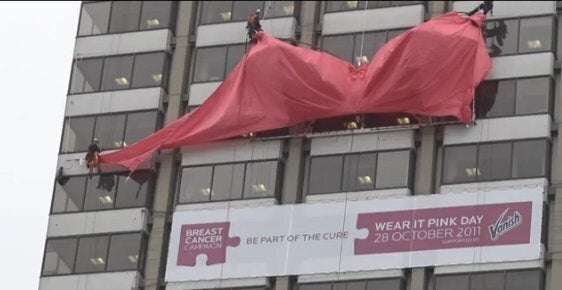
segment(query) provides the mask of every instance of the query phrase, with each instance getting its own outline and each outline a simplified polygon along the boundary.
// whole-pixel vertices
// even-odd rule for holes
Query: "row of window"
[[[295,1],[203,1],[201,3],[200,24],[206,24],[227,22],[246,21],[249,15],[259,9],[262,11],[262,17],[272,18],[292,16],[299,9],[295,9]]]
[[[327,36],[323,36],[322,41],[322,46],[323,50],[327,51],[345,60],[358,64],[365,61],[370,61],[377,51],[392,39],[396,37],[408,29],[396,29],[394,30],[387,30],[363,33],[358,33],[339,35]]]
[[[52,203],[51,214],[84,211],[140,207],[148,207],[149,198],[153,190],[152,171],[136,171],[133,178],[128,178],[128,173],[120,174],[105,173],[88,178],[85,176],[74,176],[61,180],[55,184],[55,189]]]
[[[237,45],[233,45],[202,48],[197,48],[195,55],[195,63],[193,71],[193,83],[204,82],[209,82],[222,81],[234,68],[240,61],[246,52],[246,45],[242,44]]]
[[[165,88],[167,85],[167,75],[169,63],[169,57],[167,53],[163,52],[141,54],[115,56],[83,59],[76,59],[74,62],[71,77],[69,92],[71,94],[139,88],[161,86]]]
[[[476,273],[460,274],[437,276],[435,279],[434,290],[480,290],[484,289],[489,290],[540,290],[544,289],[544,273],[540,270],[512,270],[510,271]]]
[[[541,177],[545,176],[548,168],[549,152],[549,143],[544,140],[529,140],[463,145],[446,146],[444,149],[443,184],[484,181],[489,181],[511,179]]]
[[[495,117],[501,117],[519,115],[550,113],[552,105],[551,106],[553,91],[553,80],[549,77],[539,77],[537,78],[509,79],[503,80],[488,80],[480,84],[475,93],[475,110],[478,118]]]
[[[493,20],[487,21],[484,36],[491,56],[507,55],[521,53],[531,53],[548,51],[552,51],[554,46],[554,18],[551,16],[538,17],[515,19],[511,19]]]
[[[61,147],[61,154],[87,151],[88,146],[91,144],[93,138],[97,137],[99,141],[99,145],[102,150],[107,150],[125,147],[155,132],[159,127],[161,117],[159,111],[146,111],[144,112],[123,113],[80,117],[68,117],[65,119]]]
[[[391,278],[389,279],[383,279],[350,281],[334,282],[327,282],[304,284],[299,284],[296,290],[403,290],[405,287],[405,283],[403,279],[399,278]]]
[[[142,30],[162,29],[173,26],[173,17],[175,1],[97,1],[82,4],[78,33],[78,36],[85,36],[112,33],[118,33]]]
[[[320,156],[310,157],[307,173],[308,181],[305,185],[307,194],[317,194],[358,191],[388,188],[409,187],[412,181],[411,174],[413,166],[414,154],[409,150],[404,150],[400,151],[376,152],[340,155]]]
[[[326,7],[326,12],[334,12],[354,10],[363,9],[372,9],[381,8],[402,6],[418,4],[423,4],[427,1],[325,1]]]
[[[280,161],[262,161],[258,162],[247,162],[189,167],[182,168],[181,183],[178,198],[178,203],[186,203],[257,198],[266,197],[274,197],[279,188],[281,177]]]
[[[144,249],[146,243],[146,239],[144,235],[140,233],[131,233],[127,234],[118,234],[64,238],[53,238],[47,240],[43,263],[42,276],[104,272],[115,271],[140,270],[143,264]]]

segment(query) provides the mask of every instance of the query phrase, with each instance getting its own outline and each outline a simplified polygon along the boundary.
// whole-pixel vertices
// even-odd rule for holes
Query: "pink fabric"
[[[211,142],[244,134],[286,127],[311,120],[364,113],[408,113],[426,116],[452,116],[465,123],[472,121],[472,104],[475,88],[485,77],[491,67],[491,60],[487,52],[481,29],[486,16],[480,12],[467,19],[454,11],[440,16],[407,31],[381,48],[370,64],[357,68],[350,63],[328,53],[293,46],[261,32],[257,36],[257,42],[211,96],[199,108],[133,145],[101,156],[101,162],[119,164],[133,170],[158,150]]]

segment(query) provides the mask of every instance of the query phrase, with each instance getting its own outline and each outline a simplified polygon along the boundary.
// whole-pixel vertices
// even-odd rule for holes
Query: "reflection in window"
[[[502,20],[490,21],[486,24],[486,28],[484,34],[490,55],[494,56],[518,53],[526,53],[548,51],[552,50],[553,26],[553,18],[549,16],[541,17],[518,19]]]
[[[159,121],[158,118],[158,112],[152,111],[144,112],[131,113],[127,115],[127,125],[125,133],[124,142],[123,146],[128,146],[137,142],[138,141],[154,132],[157,129]]]
[[[553,21],[552,17],[542,17],[538,18],[531,18],[521,19],[520,27],[519,48],[519,52],[522,53],[549,51],[552,49],[553,25]]]
[[[404,187],[408,186],[408,178],[410,170],[410,151],[395,151],[393,152],[383,152],[378,154],[376,185],[377,188],[387,188]]]
[[[271,17],[277,17],[290,16],[294,14],[295,10],[295,1],[269,1],[266,5],[271,5],[271,8],[267,7],[265,7],[266,12],[267,10],[268,15],[271,15]]]
[[[111,57],[105,59],[103,74],[102,79],[102,90],[115,90],[126,89],[130,88],[131,81],[131,77],[133,65],[133,56],[121,56],[119,57]]]
[[[231,20],[232,14],[232,1],[204,1],[200,4],[202,5],[201,18],[201,24],[205,24],[219,22],[226,22]]]
[[[244,198],[269,197],[274,196],[277,188],[276,183],[278,170],[277,163],[278,162],[273,161],[269,162],[253,162],[246,165],[246,176],[244,190]]]
[[[73,212],[82,210],[84,199],[84,194],[86,183],[86,177],[72,177],[63,185],[56,183],[55,186],[55,191],[53,199],[52,213],[69,212]]]
[[[192,167],[184,168],[182,172],[181,185],[180,189],[179,202],[180,203],[201,202],[210,200],[210,195],[212,194],[211,187],[211,183],[213,168],[212,166],[207,166],[203,167]]]
[[[219,81],[223,79],[225,67],[227,47],[215,47],[211,48],[201,48],[197,49],[194,74],[194,82],[215,81]]]
[[[51,275],[68,274],[73,273],[76,250],[76,239],[72,238],[70,239],[61,239],[51,240],[47,241],[47,244],[45,250],[42,274],[43,276]]]
[[[166,54],[162,52],[162,53],[145,54],[136,56],[133,74],[132,87],[135,88],[143,87],[160,86],[163,80],[164,66]]]
[[[228,49],[226,64],[225,78],[231,73],[233,69],[237,66],[244,55],[246,51],[246,46],[244,45],[237,45],[233,46],[230,46]]]
[[[377,161],[377,153],[367,153],[365,154],[358,154],[350,155],[345,158],[344,167],[343,171],[345,176],[343,180],[343,191],[349,191],[370,190],[375,188],[375,173]]]
[[[78,33],[79,36],[102,34],[106,33],[108,28],[109,15],[110,15],[111,2],[96,2],[94,3],[83,3],[82,9],[80,17],[80,21]]]
[[[142,235],[139,232],[134,234],[115,235],[111,237],[109,255],[109,259],[107,267],[107,271],[132,270],[137,270],[139,263],[139,255],[141,248]]]
[[[125,127],[125,121],[126,115],[118,114],[120,115],[111,115],[101,116],[97,117],[96,122],[94,134],[99,140],[100,144],[104,144],[101,150],[106,150],[111,149],[118,148],[122,147],[123,134]]]
[[[532,141],[520,141],[514,143],[513,152],[513,178],[524,178],[544,176],[546,168],[547,142],[544,140],[534,140]]]
[[[233,10],[232,17],[231,21],[246,21],[249,15],[254,12],[258,9],[261,9],[265,14],[264,7],[264,1],[233,1]]]
[[[141,1],[113,1],[112,4],[113,5],[112,10],[110,26],[109,33],[115,33],[122,32],[133,31],[137,29],[139,25],[139,18],[141,7]]]
[[[140,30],[150,29],[154,29],[163,28],[167,27],[170,22],[170,17],[172,9],[172,1],[143,1],[141,18],[140,21]]]
[[[477,179],[482,181],[489,180],[509,179],[511,175],[511,165],[512,143],[496,143],[494,144],[483,144],[478,147],[478,170]]]
[[[141,207],[146,206],[147,202],[147,197],[150,186],[151,183],[147,182],[152,176],[152,173],[149,171],[146,172],[138,171],[133,174],[143,175],[142,179],[137,181],[133,178],[129,178],[128,176],[119,176],[118,181],[116,202],[115,204],[116,208],[120,208]]]
[[[325,1],[326,5],[326,12],[332,12],[352,10],[365,9],[365,5],[367,5],[367,8],[370,9],[382,8],[391,7],[411,5],[417,4],[421,4],[425,1]]]
[[[507,271],[487,272],[450,275],[439,275],[435,277],[435,285],[433,290],[480,290],[484,289],[489,290],[536,290],[543,289],[544,276],[542,270],[511,270]]]
[[[474,145],[468,145],[466,146],[456,146],[446,147],[444,151],[444,172],[443,183],[464,182],[476,181],[476,175],[480,173],[476,165],[477,147]]]
[[[103,59],[87,59],[83,60],[79,60],[75,61],[72,72],[70,91],[71,94],[76,93],[84,93],[98,91],[100,88],[102,72]]]
[[[245,171],[244,164],[229,164],[227,165],[219,165],[215,166],[212,187],[212,200],[222,200],[241,199],[244,181],[244,175]]]
[[[308,192],[311,194],[329,193],[338,192],[342,184],[342,177],[343,155],[336,155],[338,156],[312,157],[311,161],[310,170],[309,187]]]
[[[86,193],[84,209],[87,210],[94,210],[111,209],[114,207],[116,188],[116,177],[112,174],[102,174],[100,175],[96,175],[89,179],[88,178]]]
[[[515,114],[517,115],[541,113],[549,112],[550,108],[551,92],[551,79],[547,77],[539,78],[522,79],[517,82],[516,110]]]
[[[93,117],[82,117],[80,118],[70,118],[66,119],[62,137],[63,137],[61,148],[61,153],[65,153],[76,152],[82,150],[86,151],[93,138],[93,134],[95,118]]]
[[[85,237],[79,239],[77,256],[76,260],[76,264],[75,273],[84,273],[99,272],[104,271],[106,266],[107,260],[108,245],[109,241],[109,237],[105,236],[100,236],[96,237]]]

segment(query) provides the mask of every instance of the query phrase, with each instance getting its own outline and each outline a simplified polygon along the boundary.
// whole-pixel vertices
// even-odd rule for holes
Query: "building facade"
[[[293,133],[289,128],[220,142],[160,152],[133,175],[107,165],[90,178],[82,160],[92,139],[98,137],[103,151],[118,149],[138,141],[203,104],[249,49],[245,34],[246,17],[257,9],[263,10],[262,28],[268,33],[291,43],[329,52],[353,63],[370,59],[379,48],[404,31],[448,11],[470,11],[481,2],[474,1],[82,1],[61,141],[39,288],[43,290],[158,289],[230,289],[321,290],[325,289],[372,290],[562,290],[562,197],[562,145],[558,140],[562,115],[560,64],[562,41],[557,1],[498,1],[486,25],[486,43],[493,58],[493,68],[476,92],[476,124],[468,126],[445,120],[426,120],[425,124],[406,114],[353,117],[317,121],[307,135]],[[358,235],[361,220],[382,221],[386,224]],[[426,213],[428,225],[409,231],[420,219]],[[490,232],[490,242],[471,238]],[[472,241],[453,239],[448,229],[460,238],[467,237]],[[200,247],[195,258],[188,246]],[[485,225],[489,213],[492,223]]]

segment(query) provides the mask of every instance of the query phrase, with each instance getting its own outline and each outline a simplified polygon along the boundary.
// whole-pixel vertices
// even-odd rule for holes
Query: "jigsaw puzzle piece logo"
[[[192,266],[196,265],[197,256],[203,254],[207,256],[207,265],[212,265],[226,262],[226,251],[228,246],[233,247],[237,247],[240,243],[240,237],[229,237],[230,222],[218,222],[216,223],[190,224],[182,225],[180,239],[177,265]]]

